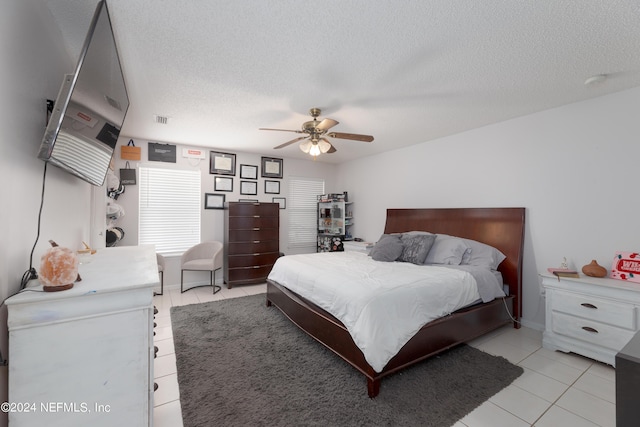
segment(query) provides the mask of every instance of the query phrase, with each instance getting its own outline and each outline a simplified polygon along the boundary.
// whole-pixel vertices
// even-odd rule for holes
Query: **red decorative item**
[[[614,258],[610,277],[616,279],[640,283],[640,260],[638,252],[617,252]]]

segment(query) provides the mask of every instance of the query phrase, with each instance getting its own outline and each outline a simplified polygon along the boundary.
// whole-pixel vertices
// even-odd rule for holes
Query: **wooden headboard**
[[[412,231],[416,230],[451,235],[479,241],[499,249],[506,257],[498,269],[502,274],[505,283],[509,285],[510,295],[514,295],[514,318],[518,320],[521,316],[522,304],[521,298],[522,288],[522,272],[524,237],[525,208],[444,208],[440,209],[388,209],[384,234]]]

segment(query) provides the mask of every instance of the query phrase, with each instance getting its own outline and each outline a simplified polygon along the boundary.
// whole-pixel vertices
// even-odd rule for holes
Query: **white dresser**
[[[548,349],[576,353],[615,366],[615,356],[631,339],[640,328],[638,317],[640,310],[640,284],[605,278],[594,278],[582,275],[578,278],[558,278],[550,274],[541,274],[546,301],[546,325],[543,337],[543,346]]]
[[[42,285],[32,280],[26,291],[7,299],[9,338],[9,403],[9,422],[12,427],[30,426],[152,426],[153,417],[153,287],[159,282],[156,257],[153,246],[103,248],[91,257],[90,263],[80,265],[79,270],[82,280],[76,283],[72,289],[58,292],[42,292]]]

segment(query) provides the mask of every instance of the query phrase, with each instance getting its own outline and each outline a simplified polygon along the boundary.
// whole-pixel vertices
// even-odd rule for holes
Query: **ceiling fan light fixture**
[[[326,153],[330,150],[332,146],[331,145],[326,139],[322,138],[321,138],[318,143],[318,146],[321,153]]]
[[[319,144],[312,144],[311,149],[310,147],[309,153],[310,155],[316,157],[321,154],[321,151],[319,146],[317,145]]]
[[[312,146],[312,142],[310,141],[305,141],[299,145],[300,150],[307,154],[309,153]]]

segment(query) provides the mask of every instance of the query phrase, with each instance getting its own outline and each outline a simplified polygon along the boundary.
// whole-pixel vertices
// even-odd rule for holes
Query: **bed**
[[[453,208],[449,209],[388,209],[384,232],[386,234],[425,231],[470,239],[487,244],[501,251],[506,256],[498,268],[502,276],[508,296],[485,303],[479,303],[468,306],[426,324],[388,361],[382,370],[375,370],[368,362],[344,324],[333,315],[272,279],[267,279],[266,305],[278,308],[295,324],[359,371],[366,377],[368,395],[373,398],[378,395],[382,378],[459,344],[473,339],[512,322],[515,328],[519,327],[518,320],[521,314],[522,260],[525,208]]]

